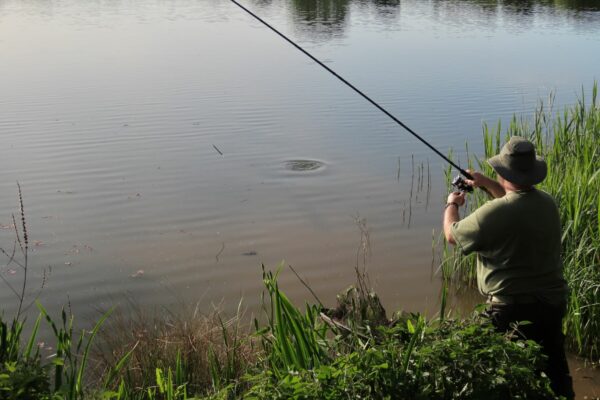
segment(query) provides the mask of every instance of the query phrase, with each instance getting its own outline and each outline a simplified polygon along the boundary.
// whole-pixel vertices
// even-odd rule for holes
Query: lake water
[[[274,268],[283,260],[294,267],[325,302],[333,303],[336,293],[352,283],[362,234],[356,220],[366,220],[371,252],[367,262],[371,280],[387,309],[437,312],[439,284],[432,268],[432,240],[439,234],[442,205],[445,201],[444,162],[408,133],[276,35],[226,0],[174,1],[0,1],[0,215],[2,248],[12,250],[11,213],[18,212],[16,180],[22,185],[31,245],[29,286],[32,296],[41,284],[43,267],[48,273],[41,300],[52,311],[69,302],[79,315],[94,318],[99,310],[128,298],[140,304],[171,307],[197,301],[207,311],[214,303],[233,311],[242,297],[247,308],[255,311],[262,287],[260,264]],[[555,108],[570,104],[600,76],[600,4],[596,1],[540,1],[246,0],[248,6],[376,100],[444,153],[452,150],[464,164],[466,142],[473,153],[482,154],[482,122],[507,121],[513,113],[530,116],[538,100],[556,92]],[[282,271],[281,286],[295,300],[311,299],[309,293],[289,270]],[[23,272],[13,265],[1,267],[0,274],[17,286]],[[1,286],[0,301],[6,312],[14,311],[15,298],[6,286]]]

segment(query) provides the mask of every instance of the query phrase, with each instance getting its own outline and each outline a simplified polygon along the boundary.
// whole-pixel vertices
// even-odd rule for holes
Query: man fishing
[[[562,319],[565,315],[568,287],[563,277],[561,258],[561,228],[558,209],[552,196],[534,187],[546,178],[547,166],[543,159],[535,154],[535,147],[528,139],[514,136],[502,147],[501,153],[487,160],[497,174],[497,181],[476,172],[467,171],[474,177],[464,181],[471,186],[485,188],[493,198],[460,221],[459,209],[465,202],[465,192],[454,192],[449,194],[444,212],[443,223],[445,237],[448,242],[459,247],[464,254],[477,253],[477,280],[479,291],[488,298],[488,314],[495,327],[502,332],[508,331],[520,321],[529,321],[530,324],[518,325],[519,334],[540,344],[548,359],[545,371],[551,381],[551,386],[555,393],[570,399],[575,398],[564,349],[564,336],[562,332]]]
[[[491,318],[496,327],[503,331],[509,329],[511,323],[526,320],[534,323],[520,326],[521,332],[527,337],[540,343],[549,360],[546,372],[550,378],[555,392],[568,398],[574,398],[572,384],[564,351],[564,337],[561,330],[561,322],[565,312],[567,288],[562,272],[560,257],[561,231],[558,210],[551,196],[535,189],[534,185],[542,181],[546,175],[546,163],[536,156],[533,144],[524,138],[513,137],[503,148],[500,154],[488,160],[498,175],[499,180],[495,181],[480,174],[465,171],[383,107],[329,67],[236,0],[232,2],[322,67],[402,127],[466,177],[468,185],[485,188],[495,199],[488,202],[460,222],[458,210],[465,202],[465,192],[456,192],[449,195],[444,214],[444,232],[448,242],[459,245],[465,254],[475,252],[479,253],[477,273],[480,291],[489,297]],[[463,181],[459,178],[455,183],[462,191]]]

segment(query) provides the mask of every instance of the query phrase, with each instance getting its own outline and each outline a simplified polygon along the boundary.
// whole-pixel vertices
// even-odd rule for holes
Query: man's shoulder
[[[553,196],[542,190],[534,189],[533,191],[524,193],[511,192],[502,197],[489,200],[475,210],[465,219],[469,219],[472,224],[475,220],[478,225],[490,224],[494,226],[504,225],[507,222],[530,215],[532,210],[539,210],[547,213],[551,210],[556,210],[556,202]]]
[[[513,194],[510,199],[510,201],[516,204],[519,204],[526,208],[537,207],[541,207],[546,210],[557,207],[557,203],[554,197],[550,194],[542,190],[533,188],[533,190],[525,192]]]
[[[534,189],[535,192],[537,196],[545,201],[550,202],[554,204],[556,204],[556,199],[552,195],[547,192],[543,190],[538,189]]]
[[[495,214],[500,212],[510,206],[510,199],[508,199],[506,195],[502,197],[489,200],[486,202],[475,211],[478,215],[479,218],[481,218]]]

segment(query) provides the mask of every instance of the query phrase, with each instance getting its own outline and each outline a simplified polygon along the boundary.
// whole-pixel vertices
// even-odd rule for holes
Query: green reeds
[[[56,341],[56,352],[50,363],[54,366],[54,391],[60,394],[64,400],[74,400],[83,398],[84,394],[84,376],[86,369],[92,343],[100,328],[104,322],[112,312],[112,309],[105,313],[101,317],[96,323],[91,331],[87,332],[83,330],[77,339],[74,335],[73,322],[74,318],[71,314],[69,317],[63,308],[61,314],[61,326],[57,325],[40,303],[36,304],[50,326],[55,337]],[[124,364],[119,362],[116,366]]]
[[[565,276],[570,288],[568,310],[564,325],[568,340],[574,350],[592,360],[598,362],[600,357],[600,105],[598,101],[598,86],[595,82],[592,91],[591,100],[587,103],[583,91],[577,103],[555,114],[541,102],[532,119],[513,118],[503,135],[500,122],[495,128],[483,126],[484,154],[483,158],[469,157],[469,163],[488,176],[493,176],[493,171],[485,160],[499,152],[502,145],[511,136],[516,135],[526,137],[536,144],[538,153],[546,159],[548,166],[548,176],[538,187],[553,195],[557,202],[563,226],[562,241],[562,256]],[[464,257],[456,251],[451,255],[447,251],[441,267],[444,279],[453,283],[471,286],[475,285],[475,257]],[[488,199],[482,191],[476,191],[469,200],[470,208],[475,209]]]
[[[277,281],[278,273],[266,272],[263,265],[263,281],[268,292],[270,308],[267,312],[268,326],[262,330],[255,319],[255,324],[263,342],[263,346],[268,358],[269,367],[276,376],[283,377],[291,371],[305,370],[317,367],[329,359],[326,337],[327,326],[319,320],[320,307],[307,304],[305,314],[300,312],[279,289]]]

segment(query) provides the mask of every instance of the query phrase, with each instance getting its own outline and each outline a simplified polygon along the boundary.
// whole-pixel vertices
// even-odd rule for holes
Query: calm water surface
[[[445,192],[441,162],[433,153],[316,65],[226,0],[173,1],[0,1],[0,215],[2,247],[11,248],[10,214],[17,211],[16,180],[22,184],[31,240],[32,291],[40,285],[43,266],[51,272],[40,298],[52,310],[69,301],[80,314],[95,317],[96,310],[129,297],[142,304],[173,306],[181,302],[220,303],[231,311],[242,296],[250,310],[257,306],[261,289],[260,263],[273,268],[283,260],[297,269],[324,300],[334,302],[335,294],[351,283],[361,234],[355,220],[366,218],[372,247],[368,266],[373,283],[387,308],[436,312],[439,285],[432,275],[432,230],[438,235]],[[514,113],[530,115],[538,99],[556,91],[556,108],[575,102],[583,84],[587,91],[600,75],[600,5],[595,1],[448,1],[248,0],[246,4],[374,98],[445,153],[452,149],[464,163],[465,141],[473,152],[481,153],[481,122],[505,121]],[[308,293],[289,271],[283,272],[281,285],[295,299],[308,299]],[[9,282],[20,282],[22,271],[4,266],[0,271]],[[2,285],[0,299],[4,309],[12,310],[15,297]]]

